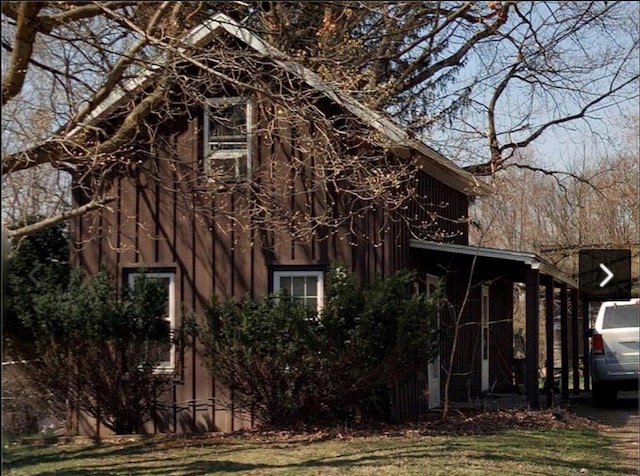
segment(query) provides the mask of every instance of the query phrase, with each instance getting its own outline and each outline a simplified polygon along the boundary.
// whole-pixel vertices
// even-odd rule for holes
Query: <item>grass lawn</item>
[[[573,475],[578,474],[611,475],[624,473],[623,463],[609,447],[610,443],[591,428],[544,428],[531,430],[511,429],[477,435],[425,436],[419,433],[378,434],[345,438],[333,435],[315,438],[311,436],[280,438],[206,437],[156,438],[140,442],[86,446],[66,444],[46,446],[7,445],[3,450],[2,475],[193,475],[216,474],[226,475],[303,474],[326,475],[349,474],[378,476],[404,474],[435,475]]]

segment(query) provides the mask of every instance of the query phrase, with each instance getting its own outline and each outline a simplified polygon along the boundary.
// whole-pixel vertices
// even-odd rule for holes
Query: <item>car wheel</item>
[[[592,394],[593,404],[597,406],[602,406],[610,404],[615,402],[617,395],[617,391],[616,389],[606,385],[593,383],[592,388]]]

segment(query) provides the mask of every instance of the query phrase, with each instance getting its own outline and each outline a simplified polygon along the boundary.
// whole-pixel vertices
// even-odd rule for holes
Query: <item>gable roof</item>
[[[438,180],[469,196],[487,195],[494,189],[475,177],[438,152],[411,135],[397,122],[366,106],[351,96],[324,81],[321,77],[309,69],[292,60],[285,54],[267,43],[239,23],[224,14],[218,13],[191,30],[184,40],[187,45],[200,47],[204,46],[220,33],[225,32],[238,39],[257,52],[269,57],[274,64],[299,78],[315,90],[321,93],[368,126],[381,133],[390,142],[392,150],[402,157],[407,157],[413,152],[418,153],[418,163],[424,171]],[[107,117],[110,112],[124,104],[130,94],[140,92],[151,84],[157,71],[164,65],[156,64],[119,86],[87,116],[83,125],[94,125]],[[72,136],[80,130],[79,125],[67,135]]]

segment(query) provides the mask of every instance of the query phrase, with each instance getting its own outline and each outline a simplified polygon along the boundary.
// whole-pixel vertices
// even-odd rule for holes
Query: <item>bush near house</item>
[[[5,338],[6,350],[14,359],[23,361],[22,374],[31,385],[54,399],[52,406],[63,408],[68,404],[76,406],[94,418],[98,418],[108,428],[118,434],[135,433],[150,417],[157,395],[167,389],[172,375],[155,372],[160,356],[153,348],[165,348],[171,338],[164,323],[166,311],[166,292],[159,283],[140,279],[133,288],[117,293],[112,278],[102,271],[88,279],[81,270],[73,270],[67,286],[32,294],[30,309],[20,309],[7,316]]]
[[[320,313],[290,299],[284,294],[270,295],[260,302],[246,299],[241,302],[212,300],[207,310],[207,322],[197,328],[210,369],[215,377],[233,391],[233,406],[253,413],[264,423],[279,426],[347,418],[356,411],[365,417],[388,418],[388,389],[396,382],[426,369],[427,363],[435,358],[440,334],[434,324],[439,296],[412,295],[411,288],[415,274],[405,271],[390,277],[380,278],[362,288],[341,267],[333,267],[328,276],[326,301]]]
[[[434,323],[439,299],[410,293],[415,274],[408,272],[378,279],[363,288],[339,266],[328,272],[325,304],[320,314],[283,294],[271,295],[259,302],[247,299],[239,303],[210,301],[204,325],[185,319],[186,326],[176,332],[176,339],[185,339],[196,331],[213,374],[234,393],[234,405],[254,413],[260,421],[273,425],[288,425],[348,418],[358,411],[363,417],[386,418],[388,407],[388,389],[396,382],[424,370],[436,352],[439,335]],[[25,402],[25,408],[11,408],[17,418],[54,411],[63,418],[69,405],[79,408],[117,434],[136,433],[149,418],[159,395],[168,390],[173,374],[154,371],[159,363],[159,348],[165,349],[171,338],[166,331],[166,292],[158,281],[138,279],[133,287],[117,291],[114,279],[103,271],[88,278],[81,269],[71,270],[61,256],[67,252],[63,245],[60,257],[50,252],[42,257],[36,251],[46,249],[28,239],[9,258],[8,305],[3,324],[5,357],[22,362],[20,376],[48,411],[34,410],[32,402]],[[59,237],[33,237],[48,245],[65,242],[65,229]],[[22,429],[12,427],[12,433],[35,430],[37,422],[26,419]],[[33,263],[49,263],[37,268],[39,280],[34,280]]]
[[[33,318],[35,311],[34,307],[38,297],[44,295],[55,295],[64,291],[68,285],[70,275],[69,258],[68,225],[61,223],[52,227],[16,241],[3,243],[3,302],[2,323],[3,331],[2,422],[3,438],[8,439],[19,436],[36,433],[41,430],[41,423],[45,420],[64,421],[65,415],[64,400],[60,402],[38,381],[30,381],[25,374],[30,361],[36,357],[34,350],[30,348],[30,336],[25,330],[25,323]],[[28,225],[42,219],[41,215],[27,218],[24,222],[15,223],[15,227]],[[17,350],[19,344],[25,351]]]

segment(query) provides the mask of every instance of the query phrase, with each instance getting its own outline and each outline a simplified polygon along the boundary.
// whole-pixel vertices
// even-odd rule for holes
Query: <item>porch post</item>
[[[589,299],[587,295],[583,293],[582,297],[583,331],[583,366],[584,370],[583,374],[585,391],[590,391],[590,365],[589,360],[590,344],[586,332],[590,327],[589,304]]]
[[[538,399],[538,361],[539,329],[539,272],[537,269],[527,268],[526,275],[526,377],[526,383],[527,403],[532,407],[537,408],[539,404]]]
[[[569,387],[568,348],[568,300],[567,285],[563,283],[560,288],[561,318],[561,397],[564,402],[569,399]]]
[[[571,351],[572,358],[573,380],[573,394],[577,396],[580,392],[579,358],[579,347],[578,324],[578,293],[577,289],[571,288],[571,331],[572,337],[571,341],[572,353]]]
[[[548,280],[545,284],[545,324],[546,346],[546,379],[544,387],[546,395],[546,400],[547,406],[552,406],[553,402],[555,361],[554,356],[554,282],[552,278],[548,276]]]

